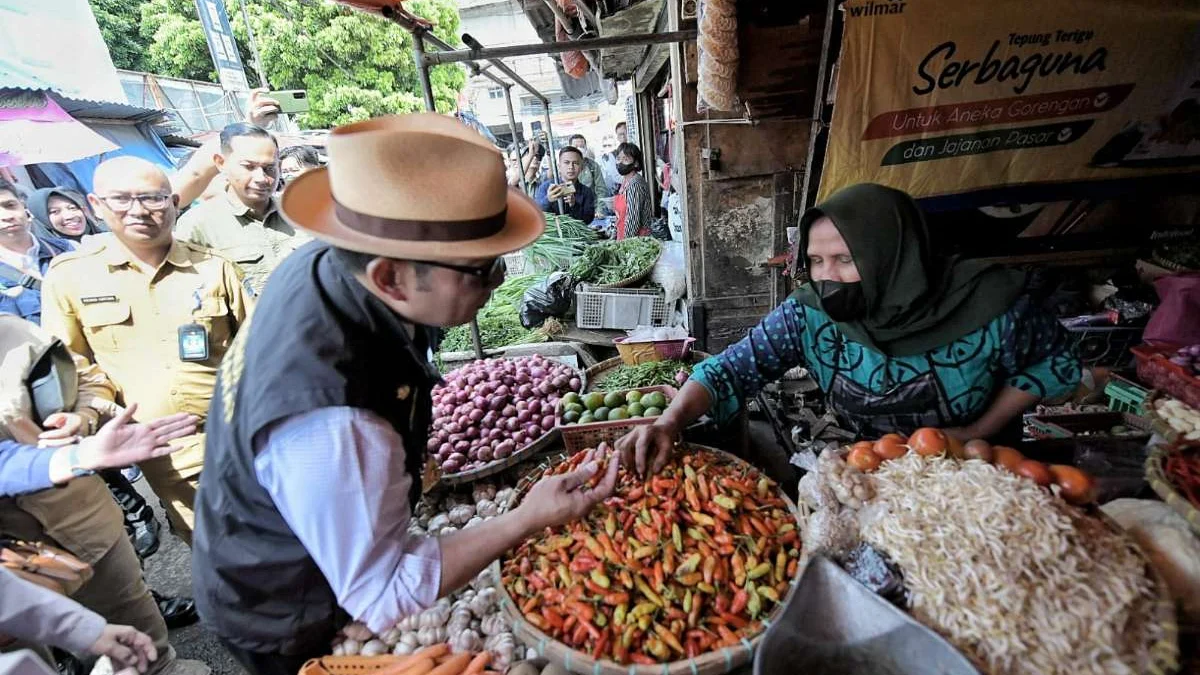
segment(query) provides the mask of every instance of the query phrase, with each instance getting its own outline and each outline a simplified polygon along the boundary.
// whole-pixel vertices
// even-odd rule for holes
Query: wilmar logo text
[[[908,3],[904,0],[895,0],[877,1],[874,0],[854,6],[848,6],[846,9],[851,17],[855,18],[902,14]]]

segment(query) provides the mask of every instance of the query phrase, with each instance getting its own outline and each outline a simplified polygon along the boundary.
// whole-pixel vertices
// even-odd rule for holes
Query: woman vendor
[[[907,435],[919,427],[940,427],[958,439],[989,438],[997,442],[1018,442],[1022,413],[1041,399],[1063,397],[1075,389],[1082,369],[1064,330],[1024,292],[1025,273],[974,261],[935,259],[925,219],[913,199],[902,192],[876,184],[860,184],[842,190],[805,214],[800,223],[799,248],[810,280],[753,328],[745,338],[696,366],[690,379],[667,410],[653,425],[638,427],[617,445],[625,452],[636,450],[637,469],[643,470],[649,451],[655,450],[655,470],[664,461],[681,429],[707,412],[720,424],[729,420],[768,383],[795,366],[804,366],[819,384],[832,411],[862,438],[876,438],[891,431]]]

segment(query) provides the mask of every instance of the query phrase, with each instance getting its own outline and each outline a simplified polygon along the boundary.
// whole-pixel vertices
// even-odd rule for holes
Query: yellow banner
[[[1195,0],[954,0],[849,0],[843,5],[844,33],[828,147],[820,183],[819,200],[844,186],[862,182],[882,183],[924,198],[1005,186],[1117,179],[1200,169],[1200,3]]]

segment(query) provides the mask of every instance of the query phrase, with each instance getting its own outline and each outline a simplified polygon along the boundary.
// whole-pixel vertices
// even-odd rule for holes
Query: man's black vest
[[[302,655],[325,649],[346,618],[325,578],[257,480],[254,467],[256,435],[282,419],[322,407],[349,406],[369,410],[389,421],[403,439],[407,470],[413,478],[411,500],[418,499],[431,412],[431,388],[439,379],[426,357],[427,334],[420,326],[412,338],[409,327],[356,280],[328,246],[314,241],[293,253],[274,271],[252,315],[225,358],[206,424],[206,458],[196,505],[193,564],[195,600],[203,620],[219,637],[249,651]],[[321,474],[308,477],[315,482],[325,479]]]

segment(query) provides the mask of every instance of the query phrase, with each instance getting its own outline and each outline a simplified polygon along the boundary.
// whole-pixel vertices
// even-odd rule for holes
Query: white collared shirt
[[[41,273],[39,268],[38,261],[41,245],[37,238],[31,236],[33,242],[30,248],[23,254],[16,253],[4,247],[0,247],[0,262],[7,265],[41,280]]]

